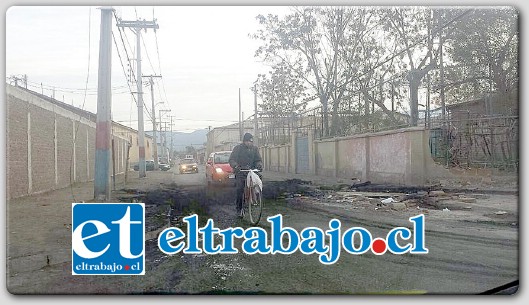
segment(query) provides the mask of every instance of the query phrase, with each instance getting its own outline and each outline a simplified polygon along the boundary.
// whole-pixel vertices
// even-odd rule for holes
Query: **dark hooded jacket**
[[[230,166],[234,169],[253,169],[262,167],[262,159],[259,152],[258,147],[254,146],[249,147],[242,143],[235,146],[230,156],[229,161]]]

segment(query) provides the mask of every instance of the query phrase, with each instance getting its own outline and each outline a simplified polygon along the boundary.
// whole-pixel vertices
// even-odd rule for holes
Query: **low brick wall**
[[[25,90],[8,85],[6,85],[7,117],[7,198],[9,199],[65,187],[75,182],[83,182],[93,180],[94,176],[95,140],[95,123],[91,121]],[[124,137],[114,135],[116,174],[123,173],[125,168],[124,155],[128,140]]]

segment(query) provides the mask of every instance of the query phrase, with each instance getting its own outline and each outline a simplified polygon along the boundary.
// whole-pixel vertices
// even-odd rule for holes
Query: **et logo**
[[[72,275],[143,275],[145,271],[145,209],[143,203],[72,203]]]

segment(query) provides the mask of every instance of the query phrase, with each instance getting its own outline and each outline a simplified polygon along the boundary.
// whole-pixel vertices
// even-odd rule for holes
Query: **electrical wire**
[[[147,57],[148,61],[150,65],[154,75],[157,75],[156,70],[155,70],[149,55],[149,53],[146,45],[143,36],[141,36],[142,42],[144,47],[145,53]]]
[[[155,38],[157,55],[158,59],[159,69],[160,75],[163,76],[162,71],[161,64],[159,49],[157,36],[157,32],[155,30]],[[162,76],[161,82],[162,80],[162,88],[164,93],[165,99],[165,101],[169,102],[168,101],[168,100],[165,88],[164,81],[163,77]],[[161,93],[160,94],[161,96]]]
[[[85,93],[81,110],[84,110],[85,105],[89,79],[90,73],[91,52],[90,48],[91,44],[91,7],[89,7],[88,18],[88,52],[87,69],[87,73],[85,85]],[[77,137],[78,132],[80,125],[82,114],[79,114],[79,120],[78,120],[74,136],[72,140],[73,144],[72,148],[72,152],[70,166],[70,189],[73,201],[73,203],[77,201],[74,194],[73,189],[73,182],[76,178],[71,176],[73,176],[73,172],[72,168],[74,165],[74,156]],[[87,157],[88,159],[88,154]],[[87,170],[88,172],[88,167]]]
[[[114,31],[112,31],[112,35],[114,43],[115,44],[119,60],[126,79],[127,81],[127,85],[129,89],[129,91],[136,105],[137,105],[137,101],[134,95],[130,84],[128,80],[127,79],[127,74],[125,68],[123,64],[122,58],[115,38]],[[125,45],[124,46],[125,48]]]
[[[51,85],[46,84],[42,84],[42,88],[49,90],[49,89],[53,89],[59,92],[69,93],[76,94],[83,94],[88,91],[92,91],[97,92],[98,88],[70,88]],[[36,87],[41,87],[41,83],[40,83],[29,81],[26,83],[31,84],[33,84],[35,88]],[[127,88],[124,86],[116,86],[111,88],[113,90],[117,90]]]

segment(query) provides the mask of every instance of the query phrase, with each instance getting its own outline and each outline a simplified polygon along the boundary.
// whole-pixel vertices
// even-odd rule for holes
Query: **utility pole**
[[[160,126],[160,135],[161,139],[162,157],[167,157],[166,154],[166,130],[167,132],[166,126],[166,122],[162,122],[162,112],[169,112],[172,110],[159,110]],[[161,124],[164,123],[164,128],[163,139],[162,137],[161,128],[162,130]]]
[[[101,7],[101,14],[100,36],[99,57],[98,80],[97,110],[96,127],[96,141],[94,183],[94,200],[99,201],[106,202],[110,200],[110,156],[111,122],[111,51],[112,53],[111,45],[112,15],[113,11],[113,7]]]
[[[173,128],[172,130],[173,124],[173,117],[175,116],[170,116],[171,121],[170,124],[170,129],[171,141],[170,152],[168,160],[169,165],[170,163],[169,158],[170,160],[173,156]]]
[[[243,134],[242,117],[242,112],[241,95],[241,91],[239,87],[239,140],[242,140]]]
[[[440,36],[439,40],[439,44],[440,72],[440,78],[441,84],[440,93],[441,107],[442,117],[443,123],[446,118],[446,111],[445,96],[444,77],[444,73],[443,52],[443,46],[444,40],[443,35],[443,31],[441,30],[439,34]]]
[[[138,130],[139,152],[139,177],[142,178],[146,176],[145,149],[144,120],[143,115],[142,79],[141,68],[141,30],[151,28],[155,30],[159,28],[159,27],[155,20],[151,21],[142,20],[132,21],[126,21],[118,20],[117,27],[128,27],[136,34],[137,60],[137,87],[138,101],[137,99],[138,107]]]
[[[167,122],[164,121],[163,124],[164,122],[164,137],[163,135],[164,141],[164,147],[163,145],[164,154],[165,158],[168,158],[167,149]]]
[[[254,141],[255,141],[254,145],[258,146],[258,116],[257,99],[257,95],[256,86],[254,83]]]
[[[157,75],[149,75],[147,76],[142,76],[145,77],[149,77],[150,79],[151,96],[152,104],[152,117],[154,146],[153,148],[154,152],[154,170],[158,170],[159,168],[158,158],[157,143],[157,136],[156,134],[157,130],[156,125],[155,106],[153,88],[153,77],[156,77],[161,78],[161,76]]]

